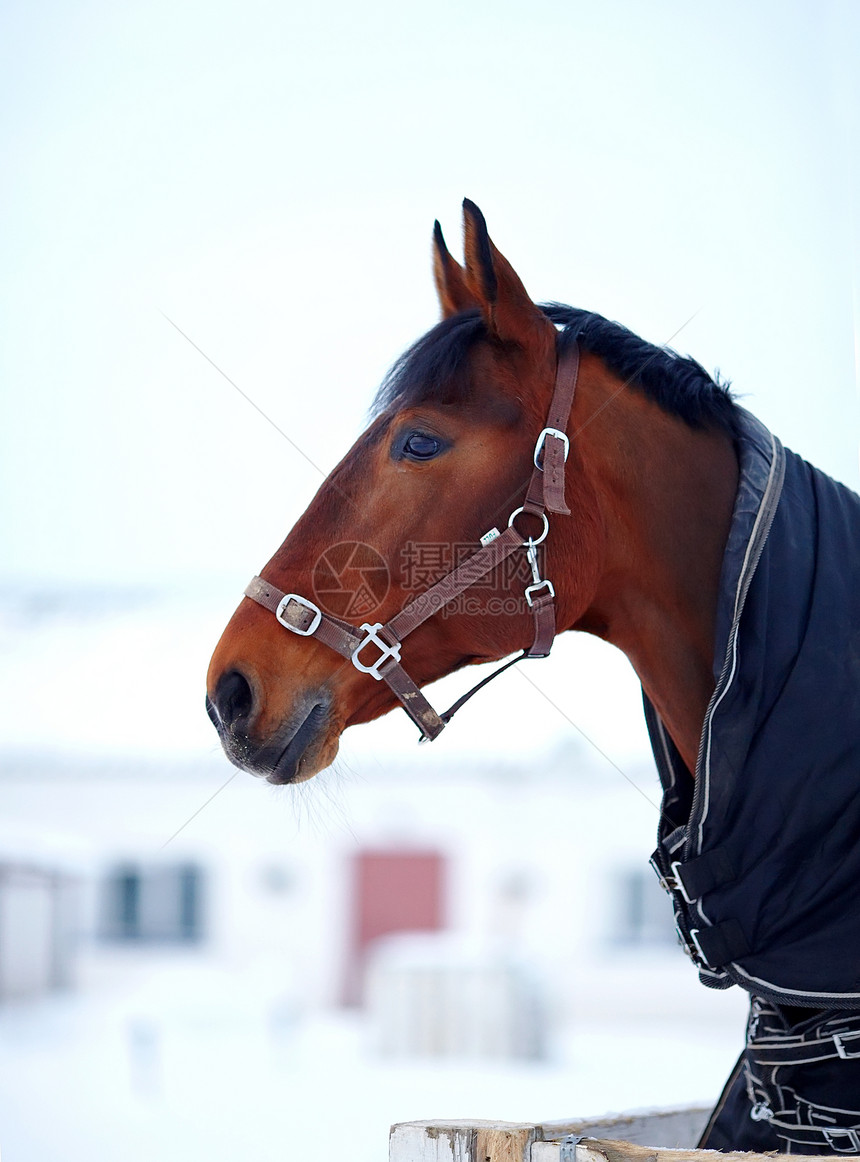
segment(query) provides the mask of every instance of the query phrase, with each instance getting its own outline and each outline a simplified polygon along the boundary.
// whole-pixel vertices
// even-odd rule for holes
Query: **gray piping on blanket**
[[[748,592],[770,531],[781,494],[785,471],[785,456],[783,446],[772,433],[768,433],[771,443],[771,460],[769,474],[741,569],[735,594],[734,613],[722,670],[705,715],[700,748],[700,759],[696,782],[696,790],[703,795],[703,805],[696,834],[695,851],[700,854],[703,841],[703,831],[709,808],[711,748],[713,718],[721,702],[731,687],[737,672],[738,654],[738,628]],[[709,926],[713,925],[699,899],[694,906],[703,924]],[[731,967],[742,974],[738,965],[733,962]]]
[[[709,807],[711,747],[713,718],[719,705],[730,689],[737,671],[737,638],[739,624],[748,592],[770,531],[781,494],[785,470],[785,457],[781,442],[769,432],[772,456],[769,474],[754,526],[746,550],[736,589],[733,620],[730,631],[722,671],[705,713],[700,746],[700,757],[697,781],[702,787],[701,793],[704,797],[703,806],[697,830],[695,853],[700,854],[703,841],[703,830]]]

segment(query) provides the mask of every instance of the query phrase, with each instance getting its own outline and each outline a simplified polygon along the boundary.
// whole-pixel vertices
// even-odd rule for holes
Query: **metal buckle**
[[[536,545],[541,544],[548,534],[549,528],[549,521],[545,513],[541,513],[544,525],[541,535],[537,538],[527,538],[522,541],[523,545]],[[508,522],[508,527],[512,527],[517,516],[525,510],[522,505],[511,513]],[[529,514],[537,516],[539,514]]]
[[[860,1152],[860,1135],[855,1128],[845,1127],[847,1128],[822,1128],[823,1136],[834,1151],[841,1153]]]
[[[698,939],[700,929],[695,929],[690,929],[689,936],[697,954],[701,964],[708,968],[713,968],[703,950]]]
[[[526,587],[525,592],[525,597],[529,607],[533,607],[533,598],[532,594],[536,591],[542,588],[546,588],[550,598],[555,598],[555,592],[554,587],[551,581],[546,578]]]
[[[689,931],[689,940],[685,937],[679,922],[676,919],[675,930],[679,943],[686,954],[696,966],[700,968],[713,969],[706,957],[697,938],[700,930],[696,928]]]
[[[662,872],[654,856],[649,859],[649,864],[657,877],[659,885],[662,889],[668,893],[671,891],[671,886]],[[679,938],[680,940],[680,932],[678,929]]]
[[[680,861],[675,861],[670,863],[670,867],[673,874],[669,882],[670,887],[674,890],[678,891],[686,903],[692,904],[695,900],[690,897],[686,889],[679,869],[683,866]]]
[[[771,1120],[774,1116],[774,1112],[766,1102],[758,1101],[752,1107],[750,1111],[750,1119],[757,1122]]]
[[[322,618],[322,612],[315,604],[298,594],[292,593],[285,595],[279,603],[275,613],[277,620],[287,629],[300,636],[312,636],[320,625]],[[313,612],[314,616],[308,629],[302,629],[285,620],[285,611],[291,601]]]
[[[353,665],[362,672],[369,674],[377,680],[381,680],[383,676],[379,671],[379,667],[385,662],[392,658],[399,663],[401,643],[397,642],[391,646],[378,636],[378,632],[383,628],[383,623],[363,623],[360,628],[366,635],[353,651],[351,658]],[[372,643],[377,646],[382,652],[373,664],[369,666],[360,661],[358,656],[367,645]]]
[[[539,463],[539,456],[546,438],[549,435],[561,440],[564,445],[564,460],[566,463],[569,452],[569,440],[566,434],[562,431],[555,428],[547,427],[542,430],[537,439],[535,446],[533,457],[533,461],[536,468],[543,471],[541,463]]]
[[[678,875],[677,869],[680,865],[678,861],[672,862],[670,865],[671,871],[675,874],[669,875],[664,875],[654,855],[649,861],[652,868],[657,876],[660,887],[665,891],[670,894],[676,891],[679,892],[687,903],[693,902],[688,896]]]
[[[833,1041],[838,1055],[841,1059],[848,1060],[860,1058],[860,1046],[856,1051],[850,1052],[844,1044],[844,1040],[853,1041],[860,1040],[860,1031],[845,1031],[847,1032],[833,1034]]]

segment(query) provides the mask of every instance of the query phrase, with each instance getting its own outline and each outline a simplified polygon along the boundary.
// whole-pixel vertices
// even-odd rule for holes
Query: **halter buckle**
[[[352,663],[359,671],[369,674],[376,680],[382,680],[383,675],[380,671],[380,666],[391,659],[399,663],[401,643],[396,642],[391,646],[377,634],[383,627],[383,623],[363,623],[360,628],[366,634],[353,651],[351,657]],[[367,665],[359,660],[359,654],[370,644],[376,645],[381,651],[380,655],[371,665]]]
[[[569,440],[567,435],[563,431],[551,427],[547,427],[542,430],[537,439],[535,446],[533,457],[534,467],[543,472],[542,465],[539,460],[540,455],[547,436],[551,436],[562,441],[564,446],[564,461],[567,462],[569,451]]]
[[[322,619],[322,612],[316,605],[299,594],[290,593],[283,596],[275,611],[276,618],[285,628],[300,636],[312,636],[318,628]],[[311,611],[314,616],[308,628],[303,629],[291,623],[285,616],[286,610],[290,603],[295,603]]]
[[[525,597],[529,607],[533,607],[534,601],[533,594],[539,590],[545,588],[550,598],[555,598],[555,593],[554,586],[550,580],[546,579],[542,579],[526,587],[525,591]]]

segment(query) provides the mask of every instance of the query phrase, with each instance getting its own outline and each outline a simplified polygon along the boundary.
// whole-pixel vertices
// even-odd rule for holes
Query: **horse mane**
[[[540,309],[559,330],[557,342],[560,356],[576,341],[583,350],[598,356],[615,376],[643,392],[668,413],[678,416],[693,428],[717,428],[734,436],[736,407],[728,383],[709,375],[695,359],[684,357],[669,348],[650,344],[623,326],[595,313],[554,302],[540,305]],[[489,335],[478,310],[466,310],[444,319],[413,344],[397,359],[383,380],[371,410],[376,415],[390,405],[416,406],[426,402],[443,405],[465,403],[471,391],[468,355],[475,343]]]

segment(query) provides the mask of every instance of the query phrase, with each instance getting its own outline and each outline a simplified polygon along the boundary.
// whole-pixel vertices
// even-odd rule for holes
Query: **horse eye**
[[[403,443],[403,453],[410,458],[417,460],[429,460],[438,454],[442,447],[442,442],[438,439],[421,432],[412,432]]]

